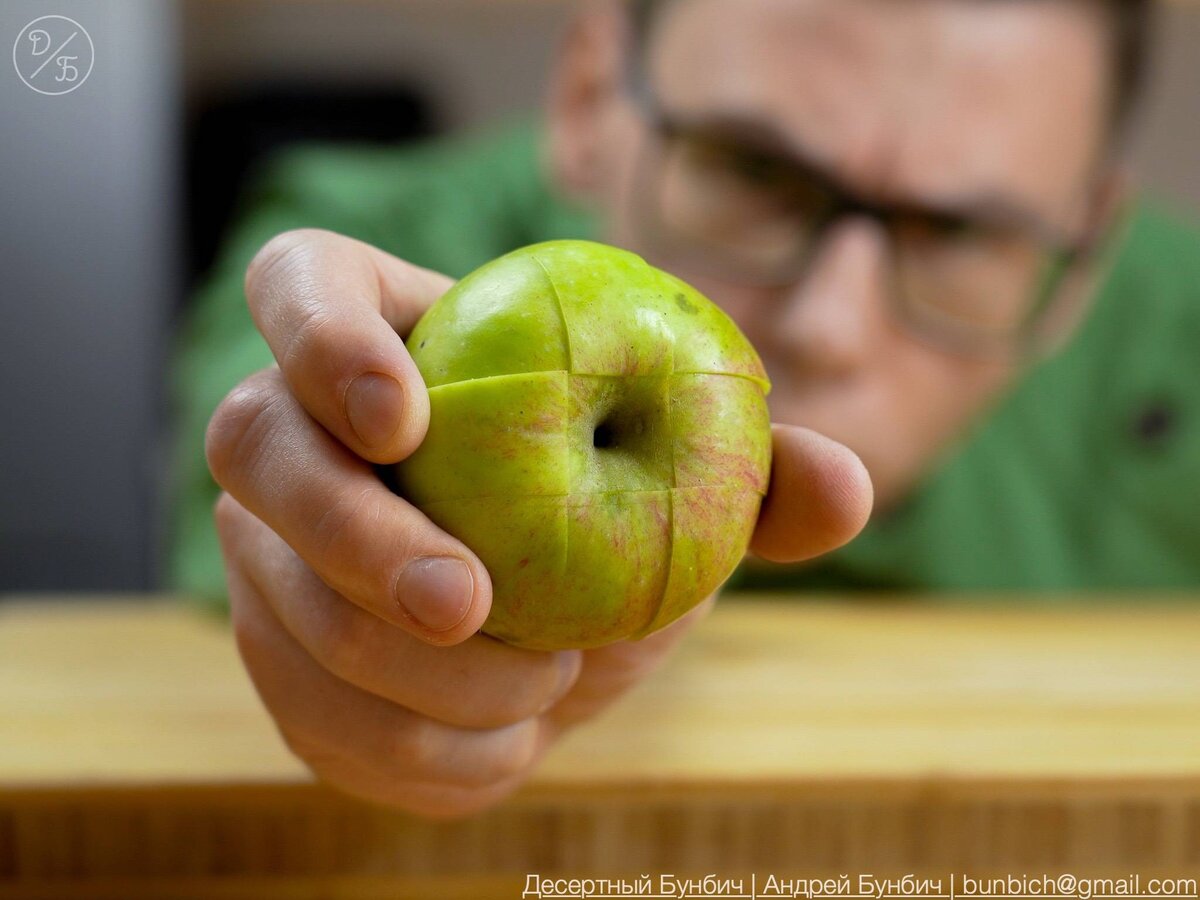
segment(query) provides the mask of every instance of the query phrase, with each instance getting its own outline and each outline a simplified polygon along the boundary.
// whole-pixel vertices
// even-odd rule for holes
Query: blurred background
[[[302,140],[398,142],[444,132],[478,129],[537,110],[543,86],[542,77],[572,3],[549,0],[84,0],[6,0],[0,7],[0,46],[11,48],[31,20],[51,13],[73,18],[91,34],[95,60],[87,80],[69,94],[46,96],[30,89],[7,62],[0,77],[0,444],[0,591],[142,590],[159,586],[164,538],[168,444],[165,378],[170,336],[192,288],[210,265],[240,189],[256,162],[287,143]],[[1200,211],[1200,3],[1168,0],[1162,10],[1156,70],[1130,152],[1148,190],[1184,211]]]

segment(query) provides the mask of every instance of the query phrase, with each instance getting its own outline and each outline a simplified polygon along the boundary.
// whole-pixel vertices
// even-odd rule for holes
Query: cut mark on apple
[[[540,260],[536,254],[532,254],[531,258],[544,276],[554,301],[562,331],[562,338],[566,352],[567,371],[574,372],[574,356],[571,338],[571,330],[568,325],[566,314],[560,293],[554,279],[544,263]]]
[[[408,342],[429,390],[430,422],[422,445],[397,467],[396,489],[428,517],[477,553],[493,578],[493,607],[484,632],[522,646],[544,649],[597,646],[650,633],[681,616],[716,589],[737,566],[750,539],[770,473],[771,435],[766,395],[770,388],[760,359],[729,317],[691,287],[628,252],[579,242],[553,242],[514,252],[465,277],[421,318]]]

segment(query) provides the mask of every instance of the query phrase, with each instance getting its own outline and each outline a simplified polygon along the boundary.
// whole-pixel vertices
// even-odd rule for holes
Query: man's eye
[[[913,237],[945,246],[973,244],[981,239],[985,239],[988,229],[966,217],[947,214],[922,214],[912,216],[902,216],[900,225],[903,232]]]
[[[770,186],[776,185],[785,180],[786,173],[784,168],[778,161],[759,154],[743,152],[729,153],[730,167],[742,178],[749,182],[759,185]]]
[[[964,239],[974,236],[978,230],[972,221],[962,216],[946,215],[929,216],[925,224],[932,237],[945,240]]]
[[[776,159],[764,153],[758,153],[740,146],[734,146],[718,139],[697,139],[691,144],[691,157],[708,168],[728,173],[749,184],[771,186],[777,184],[786,177],[786,166]]]

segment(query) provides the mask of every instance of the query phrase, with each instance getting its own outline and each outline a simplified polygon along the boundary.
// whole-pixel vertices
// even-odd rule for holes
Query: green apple
[[[451,288],[422,318],[408,338],[408,348],[429,389],[431,412],[428,433],[418,450],[396,468],[399,493],[479,555],[493,580],[493,606],[483,632],[518,646],[542,649],[586,648],[647,635],[680,617],[717,589],[743,558],[769,481],[771,444],[766,375],[758,355],[730,318],[690,286],[628,252],[588,241],[556,241],[526,247],[486,264]]]

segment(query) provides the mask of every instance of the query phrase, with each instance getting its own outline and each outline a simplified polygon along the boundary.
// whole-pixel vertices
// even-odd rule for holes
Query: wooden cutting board
[[[338,879],[464,879],[506,884],[524,873],[819,871],[1086,866],[1200,870],[1200,597],[1030,601],[1012,596],[952,601],[805,599],[779,595],[726,597],[664,668],[599,720],[577,729],[552,752],[527,788],[497,810],[466,822],[433,824],[343,798],[312,781],[279,741],[240,666],[226,623],[161,598],[66,602],[19,597],[0,604],[0,890],[9,885],[112,885],[134,897],[142,878],[188,877],[203,891],[218,873],[231,891],[244,879]]]

